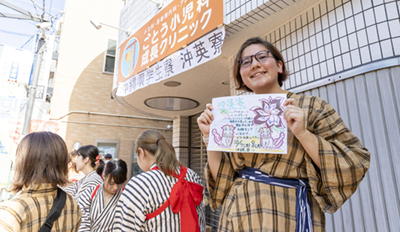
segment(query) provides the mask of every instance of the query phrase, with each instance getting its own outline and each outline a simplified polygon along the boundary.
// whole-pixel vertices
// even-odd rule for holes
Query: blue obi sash
[[[313,232],[313,224],[312,213],[307,195],[307,187],[309,187],[309,183],[300,179],[286,179],[269,176],[269,175],[264,173],[257,169],[249,167],[245,167],[242,169],[238,170],[238,177],[271,185],[279,186],[287,188],[297,188],[296,213],[296,232]]]

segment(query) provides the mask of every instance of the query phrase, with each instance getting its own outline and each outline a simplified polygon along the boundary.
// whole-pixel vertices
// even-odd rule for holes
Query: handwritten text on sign
[[[286,99],[286,94],[260,94],[258,95],[251,95],[215,98],[212,100],[214,120],[211,125],[209,139],[208,150],[235,152],[266,153],[287,154],[287,125],[284,119],[284,109],[283,104]]]

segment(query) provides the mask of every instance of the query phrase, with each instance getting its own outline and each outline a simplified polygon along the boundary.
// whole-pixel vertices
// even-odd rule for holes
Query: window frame
[[[104,55],[103,60],[103,64],[102,73],[104,74],[108,74],[113,75],[115,73],[116,69],[116,63],[118,44],[118,40],[114,37],[107,37],[105,47]],[[114,57],[114,72],[110,72],[105,70],[106,67],[106,63],[107,57]],[[108,45],[110,40],[114,40],[116,44],[115,53],[116,54],[112,55],[107,54],[108,49]]]

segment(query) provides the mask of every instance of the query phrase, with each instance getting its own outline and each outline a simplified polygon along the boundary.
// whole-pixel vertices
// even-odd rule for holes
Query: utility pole
[[[29,96],[24,121],[22,132],[22,136],[26,136],[29,132],[31,119],[34,106],[34,104],[36,96],[36,91],[38,80],[39,80],[40,70],[42,60],[46,41],[46,37],[45,32],[48,27],[50,27],[50,23],[41,23],[36,25],[36,26],[42,30],[38,44],[36,53],[36,57],[34,65],[33,73],[33,77],[32,78],[29,92]]]

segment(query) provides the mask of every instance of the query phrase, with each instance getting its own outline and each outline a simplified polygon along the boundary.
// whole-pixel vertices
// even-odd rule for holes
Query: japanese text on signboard
[[[195,41],[185,48],[178,51],[170,55],[163,60],[157,63],[148,69],[144,70],[125,81],[119,84],[116,96],[126,96],[137,90],[145,87],[149,85],[154,84],[167,79],[178,74],[191,69],[215,58],[221,54],[221,47],[222,47],[225,35],[225,31],[224,26],[216,30],[215,30]]]
[[[150,66],[195,40],[223,23],[223,1],[219,0],[175,0],[162,10],[146,24],[120,46],[119,61],[118,83],[122,82]]]

